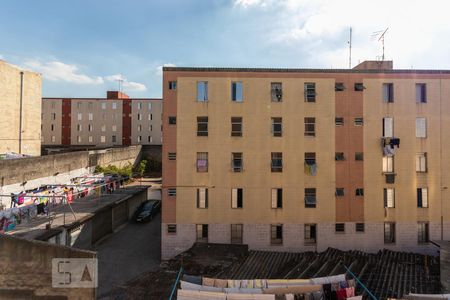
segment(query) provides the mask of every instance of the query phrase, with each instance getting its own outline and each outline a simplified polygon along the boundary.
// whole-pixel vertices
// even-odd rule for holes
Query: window
[[[426,84],[422,83],[419,83],[415,85],[416,89],[416,103],[426,103],[427,101],[426,88]]]
[[[152,136],[148,136],[148,142],[151,143],[153,142],[153,140]]]
[[[56,103],[55,102],[51,102],[51,108],[54,109],[55,109],[56,105]]]
[[[364,232],[365,230],[365,224],[363,223],[355,223],[355,231],[358,232]]]
[[[197,191],[197,208],[208,208],[208,189],[204,188],[198,188]]]
[[[232,208],[243,208],[243,189],[241,188],[232,188],[232,195],[231,204]]]
[[[363,118],[361,117],[357,117],[359,118],[355,118],[354,121],[354,125],[357,126],[363,126]]]
[[[54,131],[54,124],[51,124],[51,131]]]
[[[231,244],[242,244],[243,242],[243,225],[241,224],[231,224]]]
[[[138,102],[137,105],[137,109],[140,110],[142,109],[142,102]]]
[[[272,118],[272,135],[275,137],[281,137],[282,135],[282,118],[278,118]]]
[[[335,223],[335,232],[338,233],[344,233],[345,231],[345,223]]]
[[[116,135],[112,135],[112,143],[116,143],[117,141]]]
[[[343,161],[345,160],[344,153],[342,152],[335,152],[335,161]]]
[[[197,155],[197,162],[196,164],[197,168],[197,172],[208,172],[208,153],[206,152],[198,152]]]
[[[382,91],[383,101],[386,103],[393,103],[394,101],[394,87],[393,83],[384,83],[382,86]]]
[[[77,116],[77,118],[80,122],[82,119],[82,113],[78,113]]]
[[[355,161],[363,161],[364,159],[364,153],[362,152],[355,152]]]
[[[77,102],[77,107],[78,111],[80,108],[81,110],[82,104],[81,102]]]
[[[315,118],[307,117],[305,119],[304,117],[305,130],[304,135],[307,136],[315,136]]]
[[[55,142],[56,140],[55,136],[51,136],[51,142]]]
[[[77,131],[80,132],[82,131],[82,124],[77,124]]]
[[[150,102],[148,102],[148,110],[151,111],[152,109],[152,103]]]
[[[197,82],[197,101],[200,102],[204,102],[208,101],[208,82],[204,81],[201,81]]]
[[[152,131],[153,126],[151,124],[149,127],[149,131]]]
[[[175,125],[176,123],[176,117],[174,116],[169,116],[168,121],[170,125]]]
[[[113,110],[117,109],[117,102],[112,102],[112,109],[115,109]]]
[[[137,116],[137,120],[140,120],[138,121],[142,120],[142,114],[138,113]]]
[[[385,137],[393,137],[393,118],[389,117],[385,117],[384,119],[383,117],[383,121],[382,126],[383,124],[382,132],[382,136]]]
[[[89,113],[88,116],[88,120],[91,121],[93,120],[93,113]]]
[[[282,83],[278,82],[272,82],[271,85],[271,101],[274,102],[282,102]]]
[[[316,206],[316,188],[305,188],[305,207],[308,208],[315,208]]]
[[[77,142],[80,143],[82,142],[82,140],[81,136],[77,136]]]
[[[271,171],[274,172],[282,172],[282,153],[280,152],[272,152],[271,155]]]
[[[208,136],[208,117],[197,117],[197,136]]]
[[[305,102],[315,102],[316,98],[316,96],[315,83],[306,83],[304,84]]]
[[[357,188],[355,191],[355,195],[358,196],[364,196],[364,189],[362,188]]]
[[[168,85],[169,90],[176,90],[177,86],[177,81],[170,81],[169,80]]]
[[[106,141],[106,137],[105,136],[101,136],[101,140],[100,138],[101,143],[105,143]]]
[[[176,160],[176,152],[169,152],[168,155],[168,159],[171,160]]]
[[[168,188],[168,196],[176,196],[176,188]]]
[[[344,124],[344,118],[342,117],[336,117],[335,120],[335,125],[338,126],[343,126]]]
[[[384,207],[387,208],[395,208],[395,190],[392,188],[384,188],[383,196],[384,198]]]
[[[148,120],[151,121],[152,121],[152,114],[148,114]]]
[[[51,114],[52,118],[51,116],[52,120],[56,120],[56,113],[53,113]]]
[[[394,158],[391,156],[383,156],[382,161],[382,169],[383,173],[390,173],[394,172]]]
[[[142,136],[138,136],[137,139],[137,141],[138,143],[142,141]]]
[[[90,124],[88,126],[88,131],[92,132],[93,130],[93,126],[94,125]]]
[[[316,244],[317,240],[317,225],[315,224],[305,224],[304,227],[304,244],[307,245],[312,245]]]
[[[176,234],[177,230],[177,225],[175,224],[167,224],[167,233],[170,234]]]
[[[112,131],[115,132],[117,131],[117,126],[116,125],[112,125]]]
[[[341,197],[344,196],[344,188],[336,188],[336,190],[335,194],[337,197]]]
[[[310,168],[316,165],[316,154],[313,152],[306,152],[304,156],[305,158],[305,162],[304,160],[305,166],[306,167],[307,165],[309,169]],[[311,176],[312,174],[313,176],[312,172],[309,172]]]
[[[101,109],[104,110],[106,109],[106,104],[107,103],[103,102],[101,104]]]
[[[281,245],[283,242],[283,226],[280,224],[276,225],[271,225],[271,244],[274,245]]]
[[[101,131],[104,132],[106,131],[106,125],[102,125],[101,127]]]
[[[242,153],[232,153],[232,172],[242,172],[243,170],[243,157]]]
[[[239,137],[242,136],[242,117],[231,117],[231,136]]]
[[[271,193],[271,208],[282,208],[282,189],[280,188],[272,188]]]
[[[426,138],[426,119],[422,117],[418,117],[420,118],[416,118],[416,137],[421,138]]]
[[[231,87],[231,91],[232,101],[235,102],[242,102],[243,100],[243,89],[242,82],[232,82]]]
[[[198,242],[202,242],[207,243],[208,241],[208,225],[206,224],[197,224],[196,227],[196,241]]]
[[[106,120],[106,113],[102,113],[102,119],[105,120]]]
[[[384,243],[387,244],[395,243],[395,223],[387,222],[385,223],[384,224]]]
[[[426,188],[417,188],[417,207],[422,208],[427,208],[428,206],[428,189]]]
[[[354,88],[355,91],[362,91],[366,88],[363,86],[363,83],[355,83]]]
[[[137,126],[137,130],[138,132],[142,131],[142,126],[140,125]]]
[[[89,135],[88,140],[91,144],[93,142],[93,138],[94,137],[90,136]]]
[[[93,109],[93,103],[92,102],[88,102],[88,109],[91,110]]]
[[[337,83],[335,83],[335,91],[344,91],[345,87],[343,83],[339,82]]]
[[[427,172],[427,153],[417,153],[416,156],[416,172]]]
[[[428,243],[429,241],[429,223],[427,222],[418,222],[418,243]]]

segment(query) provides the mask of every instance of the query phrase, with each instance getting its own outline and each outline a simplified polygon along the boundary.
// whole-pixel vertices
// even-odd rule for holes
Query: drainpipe
[[[22,113],[23,101],[23,86],[24,84],[23,79],[24,73],[22,70],[20,73],[20,107],[19,126],[19,154],[22,154],[22,117],[23,111]]]

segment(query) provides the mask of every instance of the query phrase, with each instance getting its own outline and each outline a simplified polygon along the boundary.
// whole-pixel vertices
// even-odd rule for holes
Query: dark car
[[[134,215],[134,220],[137,222],[144,222],[151,221],[153,217],[157,215],[160,212],[161,208],[161,201],[159,200],[148,200],[144,202],[137,208],[137,209]]]

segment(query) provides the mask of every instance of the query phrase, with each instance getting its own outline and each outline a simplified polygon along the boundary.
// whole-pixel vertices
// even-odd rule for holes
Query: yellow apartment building
[[[37,73],[23,70],[0,59],[0,116],[0,154],[10,152],[36,156],[40,156],[41,146],[41,138],[40,134],[41,118],[41,75]]]
[[[163,177],[162,258],[167,259],[199,242],[248,244],[250,249],[288,251],[324,250],[330,246],[344,250],[355,249],[372,252],[383,248],[428,253],[437,250],[430,240],[450,240],[450,136],[447,132],[450,126],[450,70],[396,70],[391,61],[366,61],[352,69],[278,69],[165,67],[163,78]]]

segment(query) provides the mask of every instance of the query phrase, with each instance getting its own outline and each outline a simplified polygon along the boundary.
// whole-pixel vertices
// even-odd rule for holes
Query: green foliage
[[[110,175],[116,175],[127,176],[131,178],[132,174],[132,166],[129,162],[129,164],[122,168],[118,168],[118,167],[112,165],[108,165],[107,167],[96,166],[95,171],[95,173],[102,173]]]
[[[142,177],[144,174],[147,168],[147,160],[141,160],[137,166],[136,166],[134,171],[137,173]]]

